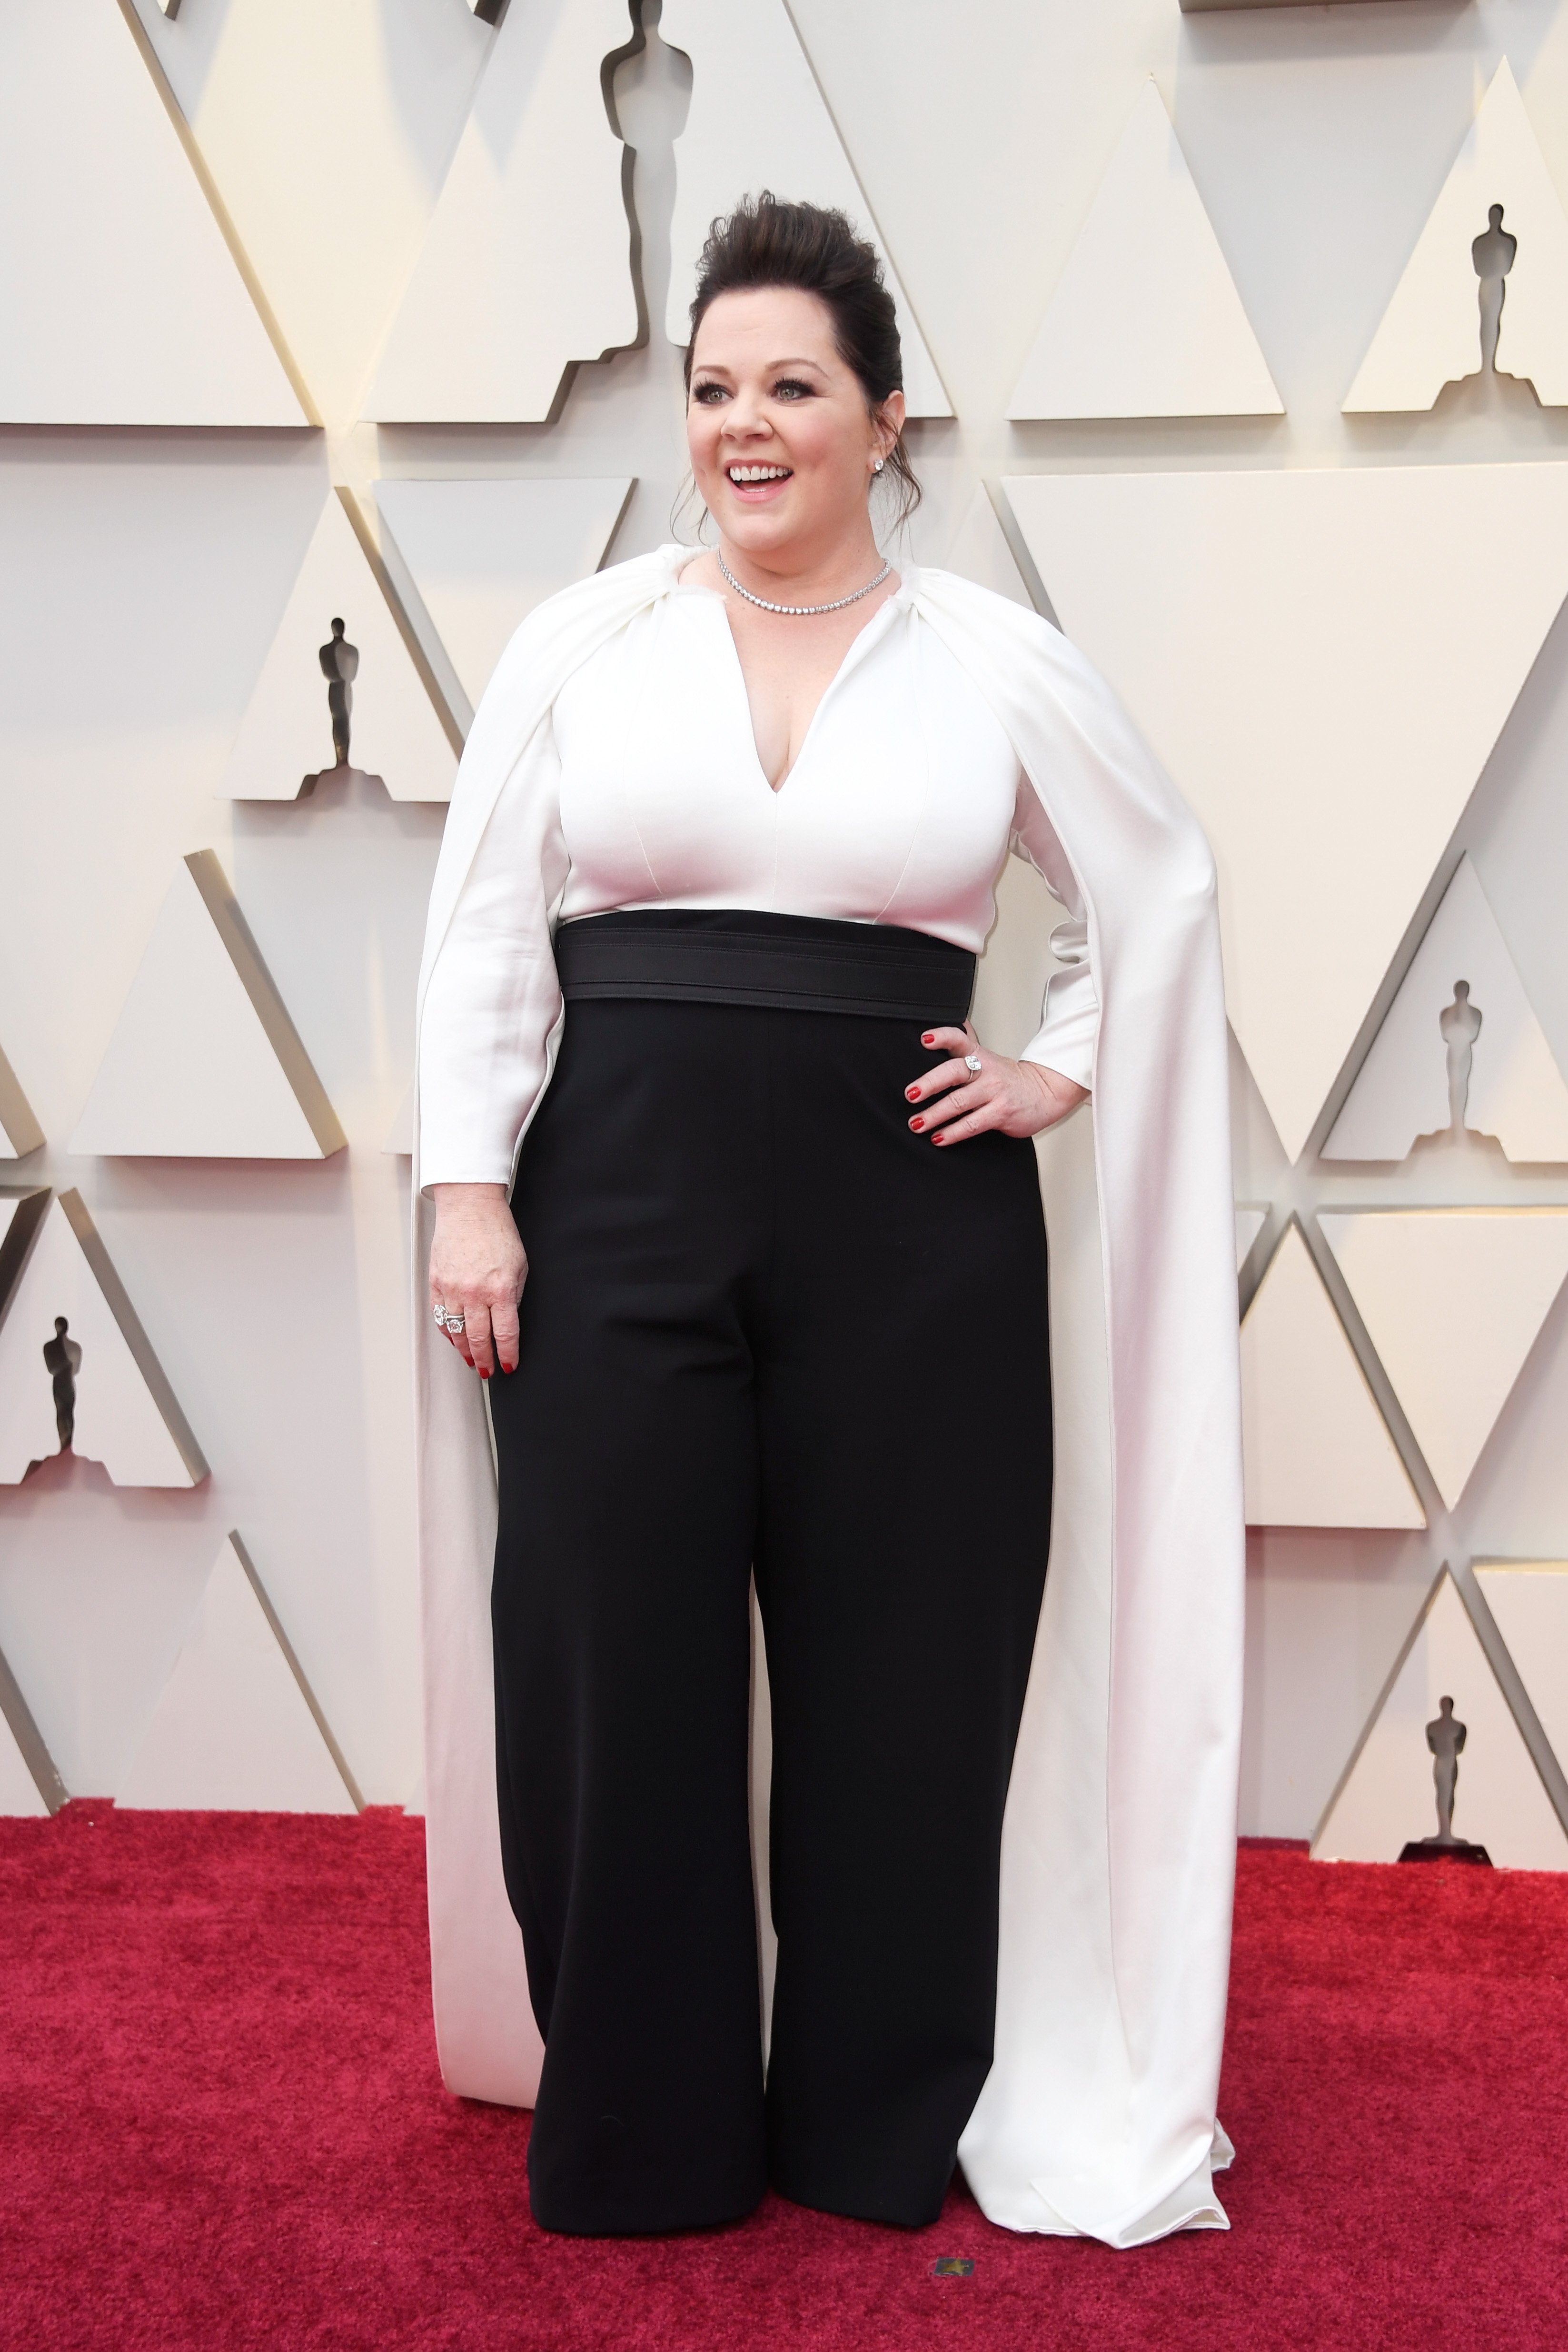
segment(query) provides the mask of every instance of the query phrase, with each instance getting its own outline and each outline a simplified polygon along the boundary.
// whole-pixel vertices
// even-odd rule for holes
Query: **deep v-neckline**
[[[695,583],[679,592],[710,598],[717,606],[739,696],[745,734],[756,775],[771,800],[776,805],[800,770],[810,746],[823,708],[850,670],[862,658],[879,625],[906,595],[906,583],[902,581],[898,589],[882,604],[851,640],[813,708],[796,754],[776,784],[769,778],[760,752],[743,664],[732,625],[727,599],[720,592]]]

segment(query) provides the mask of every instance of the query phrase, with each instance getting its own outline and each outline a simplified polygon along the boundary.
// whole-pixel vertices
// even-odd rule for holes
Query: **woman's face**
[[[691,465],[698,489],[727,541],[760,555],[782,555],[798,547],[803,559],[828,554],[836,541],[862,531],[873,460],[890,451],[904,417],[903,395],[894,392],[873,417],[860,383],[836,350],[831,312],[816,296],[796,289],[767,288],[726,293],[713,301],[699,324],[694,344],[687,422]]]

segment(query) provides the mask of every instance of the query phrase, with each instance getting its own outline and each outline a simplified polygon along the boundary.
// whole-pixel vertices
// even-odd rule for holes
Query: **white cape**
[[[1059,633],[1036,615],[952,575],[923,569],[911,576],[918,605],[1002,721],[1061,845],[1082,897],[1101,1007],[1092,1110],[1047,1140],[1040,1155],[1051,1245],[1057,1486],[1045,1602],[1009,1792],[1003,1842],[996,2059],[959,2147],[964,2171],[985,2214],[1013,2230],[1087,2234],[1124,2248],[1186,2226],[1227,2227],[1210,2177],[1231,2153],[1215,2117],[1228,1969],[1241,1689],[1243,1551],[1236,1287],[1224,1008],[1213,865],[1200,830],[1095,672]],[[419,1507],[424,1626],[427,1843],[435,2024],[444,2081],[455,2094],[530,2105],[542,2056],[498,1853],[488,1595],[496,1528],[495,1474],[482,1388],[423,1310],[428,1218],[420,1209],[416,1105],[414,1277]],[[431,899],[420,1003],[493,807],[565,681],[595,649],[673,584],[693,551],[669,546],[578,583],[534,611],[512,641],[482,702],[461,765]],[[1009,958],[1001,923],[985,959],[994,973]]]

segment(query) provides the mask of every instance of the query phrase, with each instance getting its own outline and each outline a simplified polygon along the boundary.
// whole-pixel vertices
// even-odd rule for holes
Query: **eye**
[[[801,380],[786,378],[779,380],[772,387],[773,394],[777,399],[792,400],[814,396],[814,387]]]
[[[724,387],[716,382],[708,382],[695,387],[691,396],[694,404],[715,404],[727,396]]]

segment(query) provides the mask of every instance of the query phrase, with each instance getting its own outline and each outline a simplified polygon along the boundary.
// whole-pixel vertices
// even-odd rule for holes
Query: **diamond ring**
[[[981,1075],[983,1065],[980,1056],[975,1053],[965,1056],[965,1066],[973,1075]]]

